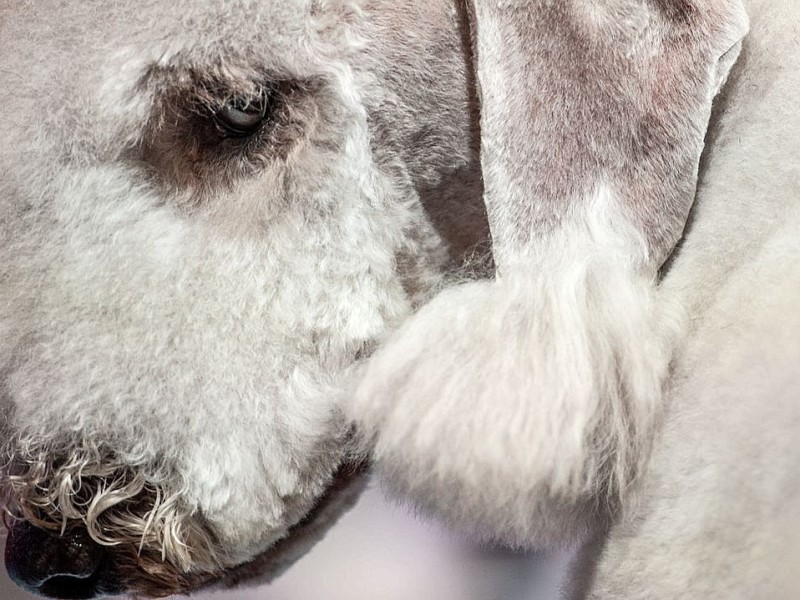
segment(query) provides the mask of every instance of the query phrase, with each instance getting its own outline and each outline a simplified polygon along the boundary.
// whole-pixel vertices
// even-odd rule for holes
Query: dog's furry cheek
[[[482,538],[527,548],[569,544],[623,503],[645,466],[661,409],[662,385],[682,321],[680,309],[658,292],[650,275],[631,261],[629,251],[614,244],[595,251],[582,245],[508,272],[496,281],[469,283],[444,291],[412,318],[365,365],[348,409],[370,445],[378,468],[391,492],[413,501],[418,508]]]

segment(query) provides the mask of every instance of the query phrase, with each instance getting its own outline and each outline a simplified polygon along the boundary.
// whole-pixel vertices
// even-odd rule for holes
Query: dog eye
[[[215,112],[214,117],[216,121],[226,134],[232,137],[243,137],[252,135],[258,130],[268,117],[270,105],[270,98],[267,94],[260,98],[252,100],[246,100],[237,97],[229,100]]]

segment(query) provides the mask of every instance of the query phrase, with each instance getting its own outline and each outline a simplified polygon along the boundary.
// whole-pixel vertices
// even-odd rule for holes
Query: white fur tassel
[[[611,196],[602,190],[583,214],[539,245],[534,255],[508,269],[495,281],[470,282],[442,292],[405,324],[362,368],[360,383],[348,409],[361,428],[386,483],[393,493],[412,500],[418,508],[483,538],[525,547],[561,544],[576,539],[599,514],[615,507],[645,466],[661,410],[662,385],[681,323],[680,310],[657,293],[652,268],[646,268],[645,245],[633,226],[622,216],[611,214]]]

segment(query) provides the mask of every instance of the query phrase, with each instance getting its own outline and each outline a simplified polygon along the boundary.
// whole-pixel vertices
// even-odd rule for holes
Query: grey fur
[[[84,527],[117,554],[117,568],[136,592],[162,594],[195,585],[270,548],[317,503],[347,455],[348,424],[339,409],[343,371],[439,285],[450,256],[421,206],[446,202],[477,185],[474,174],[453,190],[448,181],[477,161],[467,85],[430,87],[434,71],[443,81],[464,80],[465,61],[458,15],[450,5],[412,4],[393,15],[415,23],[400,40],[385,35],[387,4],[297,1],[289,3],[242,2],[104,3],[15,2],[2,8],[3,59],[0,104],[3,108],[0,193],[0,282],[0,350],[11,510],[52,528]],[[267,94],[275,105],[268,123],[249,141],[225,138],[211,115],[230,97]],[[58,500],[65,488],[109,507],[106,516]],[[480,195],[463,201],[462,224],[480,216]],[[466,224],[451,247],[455,261],[473,242]],[[439,39],[441,59],[428,63],[428,43]],[[430,93],[443,108],[431,113]],[[114,535],[102,529],[115,522]]]
[[[130,590],[150,596],[189,590],[226,574],[229,583],[277,575],[323,533],[359,492],[359,450],[373,458],[390,490],[461,529],[515,546],[536,547],[590,540],[575,568],[572,594],[577,598],[779,597],[796,583],[780,569],[796,557],[778,533],[791,527],[800,504],[789,437],[797,428],[796,318],[777,321],[770,311],[789,313],[796,293],[796,179],[786,160],[800,139],[784,100],[797,89],[797,70],[777,71],[775,55],[797,52],[789,27],[771,25],[800,15],[790,0],[747,2],[756,24],[708,152],[694,225],[660,287],[655,275],[680,236],[692,200],[711,102],[736,58],[747,20],[737,0],[492,0],[336,0],[73,3],[13,0],[0,7],[0,140],[0,391],[6,452],[2,492],[10,513],[51,529],[85,528],[96,542],[112,547],[117,572]],[[270,101],[270,120],[250,139],[227,138],[212,115],[230,98]],[[772,86],[766,106],[746,94],[766,81]],[[454,285],[465,274],[492,275],[498,276]],[[758,436],[747,425],[762,418],[768,424]],[[775,288],[750,302],[751,289]],[[735,395],[734,409],[718,408]]]
[[[795,158],[800,150],[799,67],[790,57],[798,52],[796,29],[800,8],[793,0],[747,1],[752,26],[713,123],[693,215],[685,240],[662,284],[679,295],[692,318],[686,344],[678,357],[668,391],[669,416],[656,446],[639,504],[631,507],[612,530],[604,534],[574,564],[575,599],[627,599],[633,600],[797,598],[800,593],[798,570],[800,495],[797,436],[800,425],[800,324],[796,307],[800,289],[798,254],[800,182]]]

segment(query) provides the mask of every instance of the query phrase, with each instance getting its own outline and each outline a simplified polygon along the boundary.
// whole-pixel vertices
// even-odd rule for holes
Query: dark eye
[[[270,105],[270,96],[266,94],[256,99],[244,100],[240,98],[232,98],[216,111],[214,115],[216,121],[227,134],[233,137],[243,137],[251,135],[257,131],[268,117]]]

